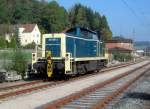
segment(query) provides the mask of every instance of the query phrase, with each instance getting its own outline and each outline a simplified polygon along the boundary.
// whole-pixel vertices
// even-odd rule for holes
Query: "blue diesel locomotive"
[[[66,30],[64,33],[45,34],[43,35],[42,42],[42,57],[34,58],[39,54],[33,53],[32,63],[33,67],[32,68],[39,73],[41,73],[46,76],[49,77],[67,75],[72,75],[83,74],[90,71],[100,70],[101,68],[107,64],[107,58],[105,55],[105,46],[103,42],[99,40],[97,35],[96,32],[83,28],[77,27]]]

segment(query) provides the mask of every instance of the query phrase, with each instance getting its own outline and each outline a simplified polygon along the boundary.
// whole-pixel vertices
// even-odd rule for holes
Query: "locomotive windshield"
[[[60,57],[61,43],[61,39],[59,38],[46,38],[45,41],[46,42],[45,47],[46,51],[51,51],[52,55],[52,57]]]

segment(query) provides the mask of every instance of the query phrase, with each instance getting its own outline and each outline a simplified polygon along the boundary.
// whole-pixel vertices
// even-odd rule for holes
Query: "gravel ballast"
[[[0,101],[0,109],[31,109],[36,108],[42,105],[49,103],[53,101],[69,95],[71,94],[79,91],[96,84],[107,80],[121,74],[131,70],[134,69],[135,69],[149,62],[150,61],[146,61],[139,63],[135,65],[132,65],[128,67],[126,67],[112,71],[111,71],[108,73],[106,73],[94,75],[90,77],[86,78],[76,81],[74,81],[67,83],[60,84],[56,86],[48,88],[44,90],[34,93],[24,96],[17,97],[13,99],[11,99],[4,101]]]
[[[118,102],[112,106],[109,105],[104,108],[107,109],[150,109],[150,70],[148,73],[147,71],[143,77],[142,77],[137,81],[131,85],[128,89],[129,90],[126,90],[124,94],[121,95],[121,97],[119,97],[119,101],[117,97],[116,99]],[[110,104],[112,104],[111,102]],[[115,102],[115,99],[114,100]]]

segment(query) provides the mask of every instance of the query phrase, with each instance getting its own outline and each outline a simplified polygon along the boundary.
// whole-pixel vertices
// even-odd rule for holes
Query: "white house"
[[[21,45],[24,46],[33,42],[37,44],[40,44],[41,42],[41,33],[39,29],[37,24],[21,24],[19,25],[18,26],[18,34],[20,41]]]

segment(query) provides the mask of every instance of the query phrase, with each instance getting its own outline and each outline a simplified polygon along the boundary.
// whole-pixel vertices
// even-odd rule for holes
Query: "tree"
[[[7,47],[7,43],[6,42],[5,37],[0,36],[0,48],[6,48]]]
[[[11,70],[12,68],[12,60],[10,59],[9,61],[7,55],[9,54],[7,52],[3,52],[2,58],[3,62],[2,66],[7,72]]]
[[[16,42],[16,47],[19,48],[21,47],[21,44],[19,34],[19,28],[16,28],[15,34],[14,35],[14,39]]]
[[[89,27],[87,20],[85,7],[84,7],[80,4],[76,4],[70,11],[70,16],[69,14],[70,18],[70,21],[72,26],[78,26],[85,27]]]
[[[16,48],[17,44],[16,37],[14,35],[12,38],[11,36],[11,40],[12,41],[8,42],[8,48]]]
[[[108,23],[106,17],[103,15],[101,18],[100,23],[100,27],[103,28],[109,29]]]
[[[38,24],[42,33],[47,33],[60,32],[67,28],[71,27],[78,26],[91,29],[92,30],[98,32],[99,37],[106,35],[105,33],[109,33],[109,37],[106,37],[105,40],[106,40],[111,37],[111,31],[108,24],[106,17],[104,15],[102,16],[97,12],[92,10],[91,8],[84,6],[80,4],[75,4],[67,13],[67,10],[63,7],[59,5],[56,1],[47,2],[44,0],[0,0],[0,24],[6,24],[11,25],[26,23],[34,23]],[[8,28],[3,29],[7,31]],[[0,29],[0,34],[1,32],[1,27]],[[3,32],[6,33],[8,32]]]
[[[80,26],[82,27],[91,29],[97,32],[98,34],[99,39],[101,39],[106,40],[111,39],[112,35],[112,33],[109,27],[107,20],[105,16],[101,16],[98,12],[95,12],[91,9],[80,4],[77,4],[75,5],[70,9],[69,14],[69,19],[72,27],[73,26]]]
[[[13,1],[11,0],[0,0],[0,11],[1,9],[0,14],[0,24],[4,24],[5,23],[10,24],[10,21],[13,15]]]
[[[66,28],[69,24],[67,11],[62,7],[60,7],[56,1],[51,1],[53,2],[48,3],[44,10],[45,10],[45,11],[42,16],[41,21],[42,26],[47,30],[45,31],[52,32],[60,32]]]
[[[26,67],[27,63],[27,62],[21,48],[15,48],[14,53],[12,67],[13,65],[12,69],[16,71],[17,73],[21,75],[24,80],[25,73],[27,66]]]
[[[95,12],[94,14],[93,12],[93,18],[91,22],[92,22],[91,26],[93,30],[99,31],[101,27],[100,26],[101,17],[99,13]]]
[[[102,28],[100,31],[100,35],[102,40],[107,41],[105,40],[110,40],[112,37],[112,32],[105,28]]]
[[[30,43],[24,46],[23,48],[28,49],[35,49],[36,44],[37,43],[34,42]]]

